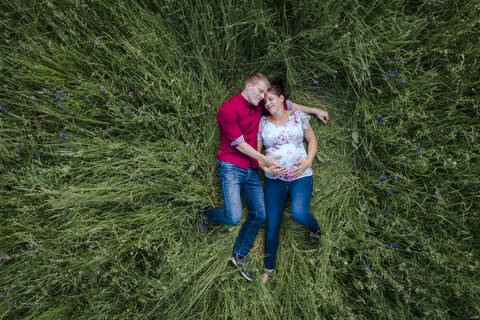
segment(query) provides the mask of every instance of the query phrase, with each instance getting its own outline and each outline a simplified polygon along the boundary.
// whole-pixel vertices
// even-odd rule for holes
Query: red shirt
[[[226,101],[219,110],[217,116],[217,121],[219,125],[220,133],[220,146],[217,152],[217,159],[232,163],[244,169],[248,169],[250,164],[254,169],[258,167],[258,161],[244,154],[236,149],[236,146],[245,141],[256,150],[257,148],[257,136],[260,119],[264,110],[263,100],[257,107],[253,105],[239,93]],[[288,99],[284,104],[284,109],[291,109],[291,102]]]

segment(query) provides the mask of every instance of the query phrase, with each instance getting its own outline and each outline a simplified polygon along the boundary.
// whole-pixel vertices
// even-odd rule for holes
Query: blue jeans
[[[252,246],[259,230],[263,224],[266,216],[265,212],[264,195],[262,185],[256,170],[251,168],[244,169],[232,163],[218,160],[218,174],[220,179],[225,207],[216,208],[207,211],[206,214],[208,221],[222,224],[233,225],[237,224],[241,220],[242,214],[242,206],[241,197],[243,198],[248,208],[248,217],[242,226],[236,240],[232,254],[242,257],[246,257]]]
[[[267,215],[267,228],[265,238],[265,253],[264,264],[266,269],[274,269],[277,250],[279,242],[279,231],[282,217],[288,196],[290,195],[291,201],[292,218],[300,224],[306,227],[313,232],[317,232],[318,228],[318,223],[309,210],[313,186],[313,176],[309,176],[287,182],[279,179],[273,179],[265,178],[265,203]]]

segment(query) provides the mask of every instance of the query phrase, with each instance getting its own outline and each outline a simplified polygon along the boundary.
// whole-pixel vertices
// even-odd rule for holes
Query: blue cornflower
[[[401,83],[403,84],[401,85],[406,85],[408,82],[408,80],[404,79],[402,79]]]
[[[365,269],[368,271],[370,270],[370,266],[369,266],[368,262],[364,262]]]
[[[395,248],[399,245],[398,244],[397,242],[393,242],[387,245],[387,246],[391,248]]]
[[[388,170],[384,169],[382,171],[383,174],[387,173],[387,171]]]
[[[376,115],[375,114],[375,118],[379,121],[382,122],[383,121],[385,117],[384,116]]]
[[[392,195],[393,194],[392,190],[388,190],[386,191],[388,195]]]
[[[421,152],[422,150],[422,148],[418,147],[416,149],[412,150],[413,153],[417,152]]]
[[[379,286],[381,290],[385,290],[386,288],[383,284],[383,280],[381,281],[380,282]]]
[[[67,141],[67,136],[66,138],[65,134],[61,133],[63,134],[58,135],[64,140],[62,141]]]
[[[380,179],[381,182],[382,180],[382,182],[387,180],[388,179],[384,176],[383,175]]]
[[[387,215],[389,212],[390,211],[386,209],[383,211],[383,215]]]
[[[393,74],[394,75],[398,75],[400,72],[398,69],[394,71]]]
[[[0,112],[5,112],[5,110],[1,105],[0,108]]]

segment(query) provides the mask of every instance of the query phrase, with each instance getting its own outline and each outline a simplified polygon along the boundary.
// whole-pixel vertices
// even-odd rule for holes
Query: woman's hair
[[[283,95],[286,101],[288,98],[290,90],[287,80],[286,79],[286,78],[281,75],[277,75],[270,83],[270,87],[268,88],[267,92],[272,92],[278,96]]]

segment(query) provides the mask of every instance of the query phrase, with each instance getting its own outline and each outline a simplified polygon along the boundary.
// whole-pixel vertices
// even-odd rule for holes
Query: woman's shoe
[[[309,235],[309,239],[312,244],[314,244],[318,243],[320,239],[320,236],[317,231],[316,233],[310,232]]]
[[[265,283],[269,281],[272,276],[273,278],[274,269],[268,270],[269,269],[264,269],[262,273],[262,282]]]

